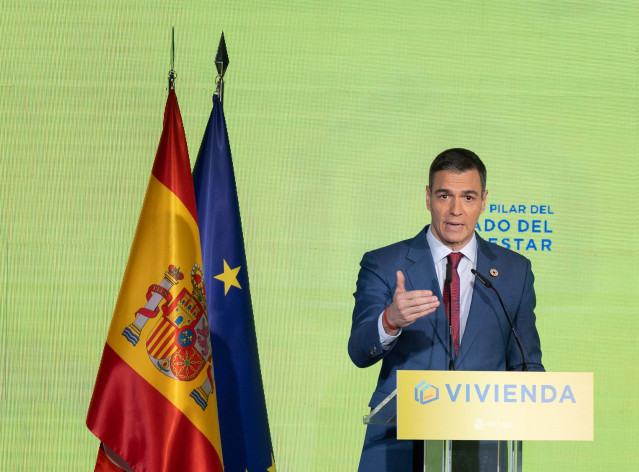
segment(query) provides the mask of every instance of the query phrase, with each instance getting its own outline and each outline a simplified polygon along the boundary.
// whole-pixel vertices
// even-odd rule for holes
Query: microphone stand
[[[528,371],[527,363],[526,362],[523,349],[519,339],[513,325],[511,320],[507,312],[501,297],[498,292],[490,281],[484,276],[478,272],[474,269],[471,269],[471,272],[488,288],[493,290],[496,294],[500,303],[504,313],[508,322],[512,333],[515,339],[519,349],[522,359],[522,371]]]
[[[448,309],[447,311],[448,325],[449,362],[449,371],[455,371],[453,356],[453,344],[452,337],[453,339],[452,326],[452,291],[450,285],[452,281],[452,265],[447,261],[446,267],[445,284],[448,288]],[[444,449],[443,454],[443,469],[447,472],[452,471],[452,440],[448,439],[443,442]],[[426,440],[424,444],[428,443]],[[426,458],[426,449],[425,452],[424,450]]]

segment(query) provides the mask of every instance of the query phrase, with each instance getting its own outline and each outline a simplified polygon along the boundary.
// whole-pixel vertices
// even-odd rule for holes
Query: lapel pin
[[[491,276],[496,277],[498,276],[498,272],[497,269],[492,268],[489,272]]]

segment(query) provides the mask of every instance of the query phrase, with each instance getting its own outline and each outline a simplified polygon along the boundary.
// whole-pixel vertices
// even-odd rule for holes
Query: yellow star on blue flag
[[[273,455],[271,452],[271,462],[272,462],[271,466],[267,468],[267,472],[276,472],[276,469]]]
[[[223,273],[216,275],[215,278],[223,282],[225,290],[225,295],[227,294],[231,286],[237,287],[238,289],[242,289],[237,279],[237,275],[242,266],[231,269],[226,260],[223,260],[224,269]]]

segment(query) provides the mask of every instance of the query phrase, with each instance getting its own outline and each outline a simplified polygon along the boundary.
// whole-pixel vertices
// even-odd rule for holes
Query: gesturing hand
[[[420,290],[406,291],[404,274],[399,269],[397,272],[397,283],[396,288],[391,305],[387,308],[383,322],[384,329],[388,334],[393,335],[397,333],[399,329],[393,329],[388,326],[390,325],[397,328],[403,328],[413,323],[418,319],[428,315],[436,310],[440,303],[438,298],[429,290]]]

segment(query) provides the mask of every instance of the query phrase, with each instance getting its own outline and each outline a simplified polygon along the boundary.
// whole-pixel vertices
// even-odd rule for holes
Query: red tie
[[[444,284],[444,291],[443,296],[445,309],[448,317],[449,312],[452,319],[448,321],[452,328],[452,335],[455,353],[456,356],[459,352],[460,342],[460,281],[457,269],[458,266],[463,254],[459,252],[455,253],[451,253],[446,257],[452,268],[452,281],[450,284],[450,296],[449,293],[448,284]],[[451,306],[449,310],[449,297],[451,302]]]

